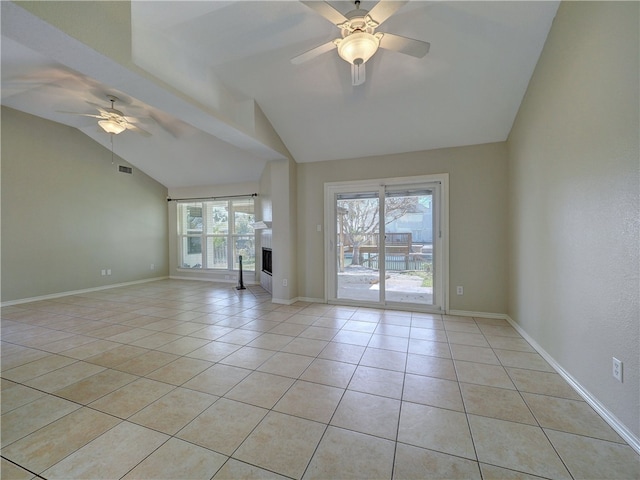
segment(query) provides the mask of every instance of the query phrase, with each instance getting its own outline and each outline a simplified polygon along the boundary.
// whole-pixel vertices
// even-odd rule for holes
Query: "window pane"
[[[380,302],[380,267],[379,263],[380,255],[380,209],[378,197],[378,192],[356,192],[340,194],[336,200],[337,265],[337,289],[336,298],[368,302]]]
[[[238,257],[242,255],[243,266],[243,270],[250,271],[255,271],[255,250],[254,237],[250,236],[234,237],[234,270],[239,270],[239,261]]]
[[[187,204],[180,204],[181,210],[181,232],[179,233],[186,234],[199,233],[203,230],[202,203],[189,203]]]
[[[202,268],[202,250],[201,237],[197,236],[188,236],[182,237],[182,255],[181,268]]]
[[[207,224],[207,234],[227,234],[229,230],[229,222],[228,201],[218,201],[216,202],[206,202],[207,216],[208,221]]]
[[[254,203],[253,199],[232,200],[232,206],[234,214],[234,233],[241,235],[253,235],[254,231],[253,224],[255,222],[254,207]]]
[[[207,261],[206,268],[217,269],[228,269],[227,248],[227,237],[207,237]]]
[[[433,202],[433,191],[426,188],[409,190],[397,190],[385,198],[385,268],[386,272],[385,297],[386,301],[429,305],[434,305],[433,282],[433,214],[431,206]]]

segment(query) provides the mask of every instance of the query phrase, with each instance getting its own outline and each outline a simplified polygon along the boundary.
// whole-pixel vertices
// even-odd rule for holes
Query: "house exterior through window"
[[[239,256],[242,256],[243,270],[255,271],[255,235],[253,224],[255,222],[253,197],[247,197],[207,201],[179,202],[178,210],[179,266],[184,269],[239,270]]]

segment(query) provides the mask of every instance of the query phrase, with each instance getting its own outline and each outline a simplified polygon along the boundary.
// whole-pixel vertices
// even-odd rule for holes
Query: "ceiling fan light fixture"
[[[350,64],[355,65],[366,63],[378,49],[380,41],[379,37],[366,32],[359,31],[353,33],[342,39],[337,46],[339,56]]]
[[[125,126],[113,120],[100,120],[98,123],[101,128],[106,132],[110,134],[118,134],[124,131],[126,128]]]

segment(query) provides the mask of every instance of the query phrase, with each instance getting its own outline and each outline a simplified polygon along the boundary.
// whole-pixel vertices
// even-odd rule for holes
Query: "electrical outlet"
[[[288,281],[287,279],[283,279],[282,281],[282,285],[283,287],[287,287],[288,285]]]
[[[612,357],[612,373],[614,378],[621,382],[623,381],[623,364],[621,361],[614,357]]]
[[[111,273],[111,269],[107,269],[106,271],[106,275],[109,276],[111,276],[112,272]]]
[[[102,269],[101,272],[101,276],[106,276],[106,269]]]
[[[463,291],[463,286],[457,286],[456,289],[457,295],[463,295],[464,289]]]

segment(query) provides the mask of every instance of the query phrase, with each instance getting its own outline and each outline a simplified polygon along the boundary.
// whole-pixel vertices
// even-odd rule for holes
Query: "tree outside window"
[[[237,270],[239,266],[238,255],[243,255],[243,269],[248,270],[255,270],[255,233],[252,225],[255,221],[253,197],[233,199],[183,203],[178,205],[179,223],[178,235],[182,238],[180,256],[180,264],[182,268],[220,270]]]

